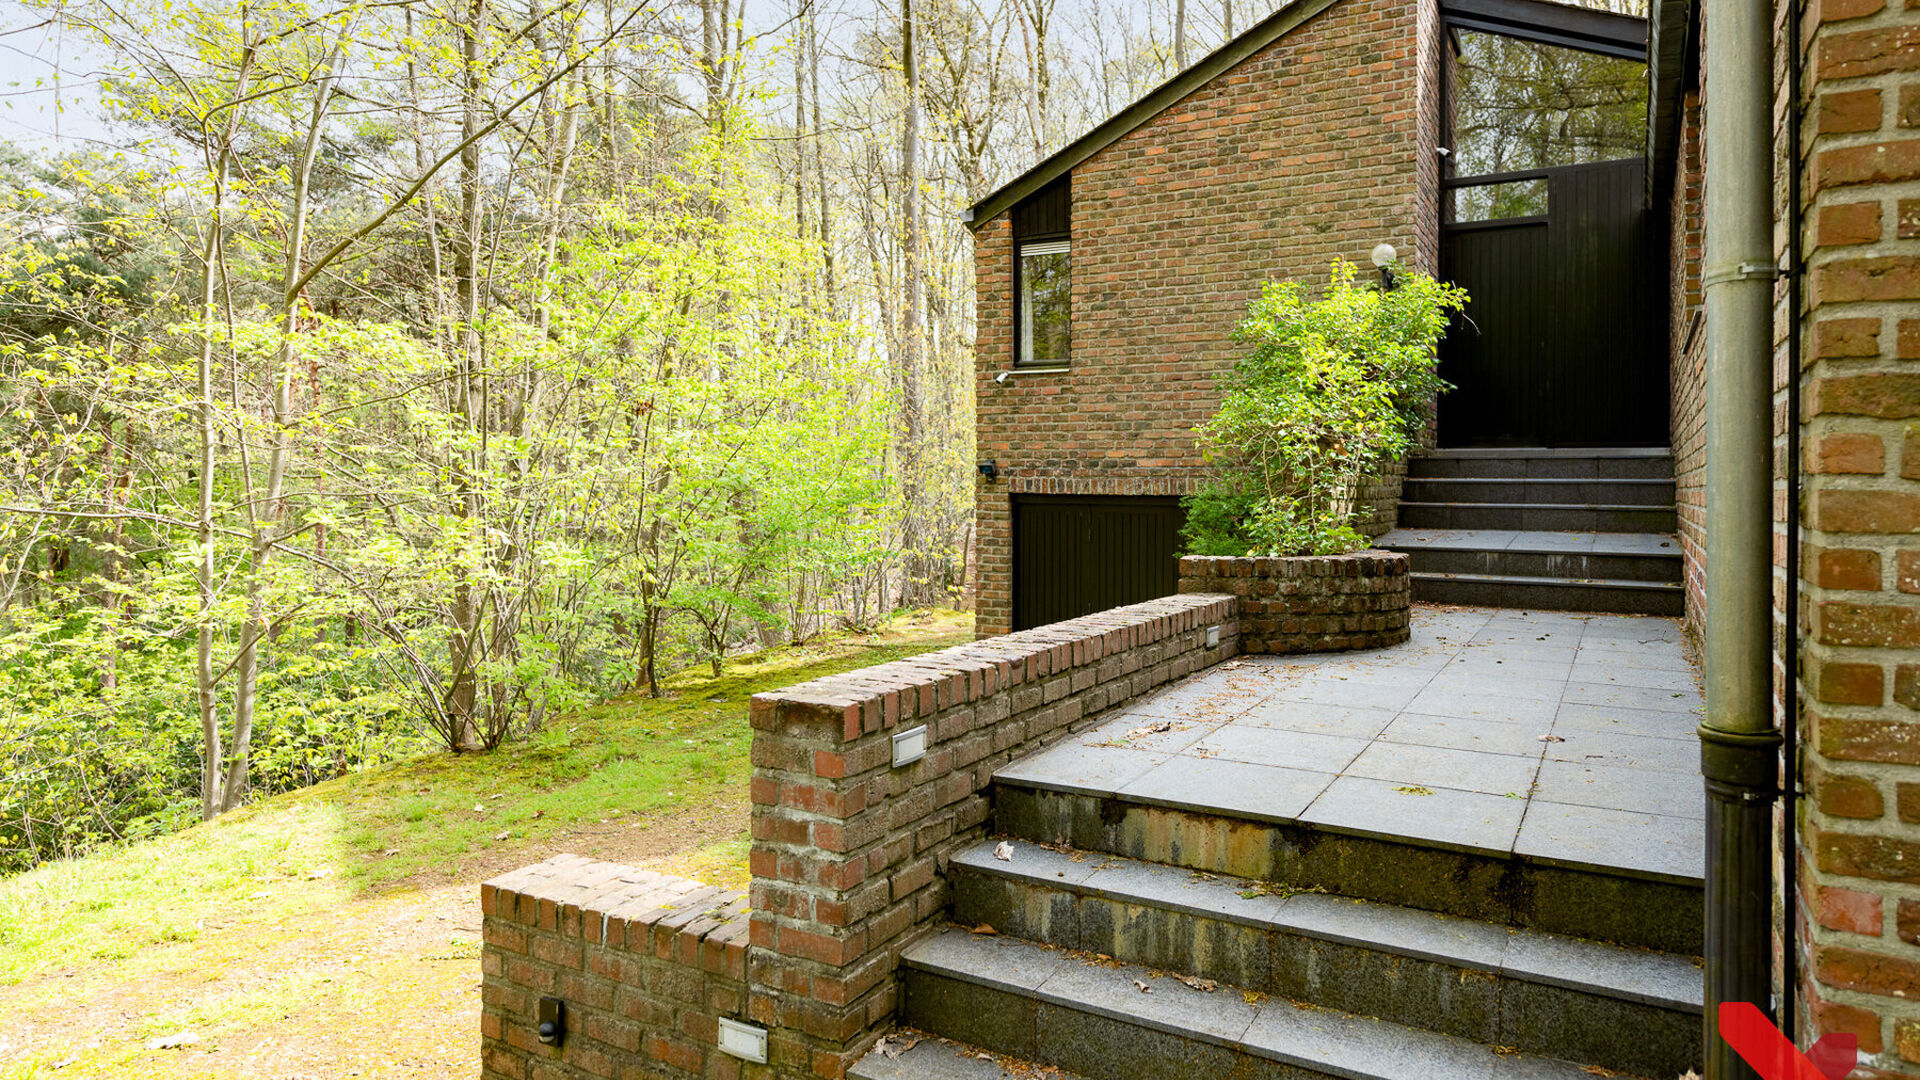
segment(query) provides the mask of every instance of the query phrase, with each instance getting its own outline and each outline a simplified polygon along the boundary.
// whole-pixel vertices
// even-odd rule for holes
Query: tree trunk
[[[899,366],[901,421],[899,427],[899,458],[903,495],[903,553],[906,576],[903,591],[913,589],[922,561],[918,549],[923,541],[921,449],[923,414],[921,361],[924,315],[920,257],[920,83],[913,0],[901,0],[901,47],[906,96],[901,147],[902,209],[904,219],[903,284],[906,291]]]
[[[1187,67],[1186,50],[1186,0],[1176,0],[1173,45],[1176,71],[1182,71]]]
[[[487,0],[469,0],[469,19],[461,28],[463,73],[462,128],[463,145],[460,155],[461,228],[456,239],[454,274],[460,315],[459,338],[455,358],[453,413],[469,435],[466,449],[455,450],[456,514],[464,520],[477,550],[484,550],[485,533],[479,489],[484,454],[478,434],[486,422],[483,394],[480,321],[481,157],[477,137],[481,122],[482,35],[487,25]],[[458,566],[452,601],[452,632],[450,636],[449,743],[456,750],[478,749],[476,665],[480,652],[480,613],[469,566]]]
[[[264,607],[267,573],[283,536],[287,472],[290,459],[294,377],[300,365],[293,338],[299,328],[300,293],[296,290],[302,274],[310,201],[310,181],[334,87],[335,74],[351,23],[343,25],[333,50],[320,69],[306,138],[293,172],[289,228],[281,298],[280,341],[278,346],[266,493],[251,515],[252,557],[247,580],[247,616],[235,665],[234,718],[220,808],[222,812],[236,808],[247,790],[262,642],[270,622]]]
[[[213,666],[214,614],[218,574],[215,555],[213,510],[218,449],[213,404],[214,326],[224,263],[225,200],[232,145],[242,111],[239,103],[248,93],[257,46],[250,42],[243,50],[235,85],[234,102],[227,112],[227,122],[212,164],[214,191],[202,253],[203,263],[197,308],[201,324],[196,370],[198,422],[196,536],[199,548],[196,560],[198,619],[196,666],[196,698],[202,733],[201,815],[204,821],[217,816],[224,802],[222,765],[224,761]]]

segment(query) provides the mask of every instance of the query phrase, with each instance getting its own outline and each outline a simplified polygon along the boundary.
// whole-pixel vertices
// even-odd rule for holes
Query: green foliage
[[[1356,284],[1353,265],[1336,260],[1327,289],[1315,300],[1296,282],[1268,282],[1235,333],[1248,350],[1224,379],[1223,402],[1216,415],[1197,429],[1207,460],[1216,467],[1215,479],[1187,499],[1189,550],[1199,554],[1332,555],[1365,547],[1365,540],[1352,526],[1362,481],[1404,455],[1427,424],[1444,383],[1438,378],[1436,346],[1453,313],[1465,306],[1465,292],[1416,271],[1396,269],[1394,290]]]
[[[12,632],[0,639],[0,875],[87,851],[99,844],[166,833],[197,820],[201,737],[193,702],[190,644],[133,622],[109,621],[87,610],[57,620],[48,616],[49,607],[14,612]],[[300,788],[423,749],[419,729],[368,650],[290,636],[277,643],[287,656],[262,682],[250,780],[255,791],[265,795]]]
[[[569,831],[609,831],[654,815],[744,798],[752,735],[742,719],[752,694],[970,640],[966,616],[948,612],[900,620],[878,635],[827,635],[815,643],[743,656],[718,680],[696,669],[662,678],[668,697],[631,696],[564,717],[532,738],[489,756],[422,753],[423,743],[406,757],[250,805],[214,821],[144,841],[107,845],[82,858],[56,860],[0,880],[0,983],[12,982],[86,958],[126,957],[151,944],[179,939],[203,925],[230,921],[237,907],[260,913],[263,923],[335,907],[357,892],[405,880],[440,879],[477,859],[500,866],[524,847],[550,851]]]

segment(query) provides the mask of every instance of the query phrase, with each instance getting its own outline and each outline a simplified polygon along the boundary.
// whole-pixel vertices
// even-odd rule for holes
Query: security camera
[[[1011,370],[1000,373],[994,377],[995,384],[1005,385],[1013,374]]]

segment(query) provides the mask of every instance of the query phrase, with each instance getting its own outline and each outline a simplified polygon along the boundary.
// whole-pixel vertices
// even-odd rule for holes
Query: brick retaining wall
[[[950,853],[985,836],[992,773],[1114,707],[1238,652],[1234,596],[1190,594],[1168,597],[797,685],[753,698],[751,915],[742,914],[740,894],[566,855],[488,882],[481,897],[486,926],[483,1055],[485,1080],[584,1080],[589,1077],[838,1078],[893,1022],[899,995],[893,974],[900,951],[950,905],[943,873]],[[746,1065],[714,1049],[721,1016],[769,1028],[769,1065]],[[558,1050],[537,1043],[534,1006],[547,993],[567,1001],[571,1033]],[[893,767],[894,735],[926,726],[925,757]]]
[[[767,1077],[771,1071],[720,1054],[716,1049],[718,1017],[744,1019],[747,1011],[746,952],[749,929],[744,894],[631,867],[565,854],[483,883],[482,1080],[611,1080],[630,1077],[709,1078]],[[565,1034],[557,1047],[540,1043],[536,1031],[538,999],[551,995],[565,1002]]]
[[[1405,642],[1410,637],[1410,559],[1405,553],[1370,550],[1345,555],[1260,558],[1185,556],[1180,561],[1180,588],[1183,593],[1230,594],[1238,599],[1242,653],[1302,653],[1384,647]]]

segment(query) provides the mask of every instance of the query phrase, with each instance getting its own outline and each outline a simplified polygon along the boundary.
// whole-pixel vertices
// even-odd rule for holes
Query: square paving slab
[[[1415,605],[1411,641],[1397,647],[1349,653],[1235,658],[1098,718],[1091,727],[996,774],[1010,782],[1272,821],[1298,821],[1331,830],[1660,878],[1698,880],[1704,842],[1696,728],[1703,706],[1695,667],[1684,652],[1676,619]]]

